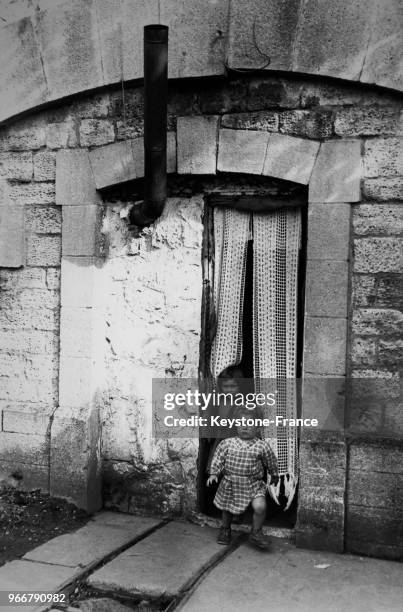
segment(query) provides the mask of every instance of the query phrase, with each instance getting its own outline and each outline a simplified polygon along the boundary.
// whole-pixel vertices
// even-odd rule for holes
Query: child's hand
[[[212,475],[208,478],[207,482],[207,486],[211,486],[213,483],[217,483],[218,482],[218,478],[217,475]]]

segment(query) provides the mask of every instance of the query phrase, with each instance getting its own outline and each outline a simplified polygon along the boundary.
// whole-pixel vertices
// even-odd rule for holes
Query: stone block
[[[304,372],[314,374],[341,375],[345,375],[346,359],[346,344],[347,322],[345,318],[340,318],[306,317],[305,327],[304,366]]]
[[[301,110],[297,109],[279,113],[279,131],[286,134],[303,137],[304,138],[317,139],[328,138],[333,135],[333,110]]]
[[[58,592],[67,584],[71,582],[77,571],[75,568],[51,565],[46,563],[34,563],[22,560],[8,562],[0,568],[0,579],[3,589],[10,591],[23,592]],[[33,611],[34,607],[25,609]]]
[[[351,361],[353,365],[358,366],[365,366],[372,365],[376,364],[377,360],[376,351],[376,343],[373,339],[361,338],[353,338],[351,345]]]
[[[394,401],[389,400],[384,408],[383,425],[383,435],[395,439],[403,440],[403,431],[402,408],[402,393],[398,399]],[[403,350],[401,345],[399,358],[402,363]]]
[[[403,340],[394,338],[396,339],[391,340],[381,339],[379,340],[378,357],[378,362],[381,367],[395,368],[397,364],[401,364],[403,361]]]
[[[63,257],[61,264],[61,301],[62,307],[85,308],[90,308],[94,306],[102,293],[102,260],[92,257]]]
[[[354,274],[352,280],[352,287],[353,307],[362,307],[371,306],[377,303],[376,276]]]
[[[47,92],[47,87],[41,59],[41,54],[30,18],[25,18],[13,23],[2,26],[1,41],[2,62],[1,67],[1,79],[3,83],[7,83],[7,87],[2,87],[0,95],[0,122],[23,111],[46,102]]]
[[[48,465],[48,444],[44,435],[40,435],[12,433],[2,431],[0,434],[0,461],[14,462],[22,462],[35,465]]]
[[[300,107],[301,88],[300,83],[294,82],[288,79],[280,79],[275,75],[271,75],[268,71],[262,81],[261,77],[251,78],[248,82],[248,90],[246,104],[246,109],[251,111],[269,109],[291,109]]]
[[[102,64],[105,84],[120,82],[123,77],[124,81],[143,78],[143,27],[148,24],[165,22],[160,20],[157,0],[140,1],[126,0],[97,0],[97,15],[101,47]]]
[[[348,262],[312,260],[308,260],[306,269],[305,296],[305,311],[308,316],[321,317],[347,317],[348,285]]]
[[[32,181],[33,169],[32,152],[28,151],[26,152],[10,152],[0,153],[0,179],[10,179],[20,181]]]
[[[0,461],[0,482],[5,480],[14,482],[18,478],[18,488],[29,491],[40,489],[43,492],[48,492],[49,470],[47,465],[32,465],[22,462],[18,462]]]
[[[45,436],[50,421],[49,417],[45,414],[37,412],[36,413],[13,409],[4,408],[3,411],[3,426],[2,430],[6,432]]]
[[[45,267],[50,266],[59,266],[61,258],[61,235],[55,235],[52,236],[32,234],[27,237],[26,245],[27,244],[26,262],[28,266],[41,266]]]
[[[403,272],[403,239],[399,237],[381,237],[379,238],[373,237],[371,238],[362,238],[354,240],[354,271],[360,273],[369,273],[373,274],[383,272],[387,272],[396,273]]]
[[[308,232],[307,259],[314,259],[338,261],[347,261],[349,257],[350,221],[351,208],[349,204],[341,203],[330,204],[310,203],[308,209]],[[337,226],[337,232],[333,231]]]
[[[83,119],[80,124],[79,131],[81,147],[88,147],[105,145],[114,141],[115,139],[115,134],[113,124],[109,119]]]
[[[298,34],[294,44],[292,69],[297,72],[326,75],[351,80],[359,80],[361,71],[372,29],[368,13],[369,9],[366,0],[357,0],[353,3],[347,3],[343,0],[337,0],[333,2],[330,10],[326,0],[310,0],[301,6],[298,23]]]
[[[202,117],[191,116],[187,117],[178,117],[177,121],[178,171],[179,174],[215,174],[216,170],[217,139],[218,135],[218,117],[214,116]]]
[[[243,0],[236,0],[231,2],[231,8],[229,20],[229,38],[228,61],[230,67],[240,69],[257,69],[265,67],[270,60],[269,70],[291,70],[292,60],[292,45],[297,26],[300,2],[299,0],[288,1],[284,0],[277,1],[273,0],[257,0],[251,3]]]
[[[318,550],[323,550],[337,552],[342,552],[344,549],[344,521],[345,505],[343,497],[343,490],[329,488],[324,491],[322,487],[301,487],[302,489],[299,499],[299,506],[297,522],[295,527],[296,543],[297,547]]]
[[[364,179],[363,183],[363,191],[366,199],[382,201],[399,200],[399,201],[403,200],[403,177],[383,178]]]
[[[377,0],[374,5],[375,11],[373,23],[377,25],[372,30],[371,38],[363,66],[360,81],[364,83],[375,83],[380,86],[398,90],[402,90],[403,86],[401,70],[401,50],[399,42],[401,31],[400,27],[401,19],[401,5],[399,0],[389,0],[387,3],[382,0]]]
[[[43,150],[35,154],[33,159],[34,167],[34,181],[54,181],[56,177],[56,156],[53,151]]]
[[[361,161],[359,141],[343,141],[330,141],[322,143],[313,169],[309,187],[309,202],[356,202],[360,200]]]
[[[76,127],[72,120],[61,122],[49,123],[46,128],[46,145],[49,149],[56,150],[61,148],[78,147],[78,141]]]
[[[334,123],[334,129],[337,136],[347,137],[354,136],[385,136],[387,135],[396,136],[401,129],[399,111],[395,106],[380,106],[375,106],[369,107],[354,106],[342,108],[336,111]]]
[[[112,94],[107,91],[104,91],[99,93],[93,94],[89,97],[77,98],[69,108],[69,110],[74,118],[78,119],[97,118],[104,118],[108,117],[110,109],[110,99]],[[100,0],[97,0],[97,5],[100,5]],[[123,92],[119,91],[120,98]]]
[[[24,212],[24,206],[17,204],[3,204],[0,208],[0,267],[17,268],[25,265],[26,254],[25,249],[25,235]]]
[[[17,397],[19,402],[29,402],[40,407],[47,404],[52,404],[56,398],[57,358],[55,351],[53,351],[49,354],[44,355],[22,354],[23,353],[15,354],[0,353],[0,360],[2,371],[2,386],[0,390],[0,398],[9,403],[14,402]],[[27,328],[30,323],[26,315],[27,323]]]
[[[55,290],[59,291],[60,289],[60,268],[47,268],[46,273],[46,284],[48,289],[51,290]]]
[[[366,507],[391,508],[401,508],[401,492],[403,485],[403,474],[396,474],[361,472],[350,470],[349,474],[347,492],[350,505],[361,505]]]
[[[12,151],[35,150],[45,146],[46,140],[46,134],[45,123],[42,121],[37,121],[33,122],[31,117],[31,120],[20,120],[18,123],[7,128],[3,128],[0,133],[0,150],[5,151]]]
[[[198,93],[200,109],[203,114],[219,114],[233,112],[239,112],[248,110],[248,84],[242,79],[234,81],[218,82],[209,86],[203,82],[203,87]],[[185,108],[180,114],[183,115],[187,112]]]
[[[99,189],[112,185],[135,179],[137,177],[136,172],[134,156],[131,141],[122,141],[94,149],[89,153],[90,161],[94,176],[96,188]]]
[[[265,157],[269,138],[269,134],[263,132],[248,130],[238,130],[220,129],[219,136],[217,170],[223,172],[239,173],[262,174]]]
[[[61,207],[45,206],[37,206],[34,205],[25,207],[25,227],[27,231],[34,232],[38,234],[61,234],[62,218],[62,212]]]
[[[60,360],[59,387],[59,398],[60,406],[67,411],[68,409],[85,410],[92,402],[94,398],[94,363],[92,358],[87,358],[69,357],[62,354]]]
[[[383,204],[379,205],[375,204],[363,204],[353,207],[353,228],[356,235],[371,235],[379,236],[384,235],[388,236],[399,235],[403,233],[403,206],[399,204]]]
[[[322,494],[324,497],[332,491],[344,490],[345,485],[347,456],[346,447],[344,442],[326,442],[322,440],[318,442],[301,441],[300,448],[300,462],[302,470],[301,476],[304,486],[306,485],[308,489],[312,487],[322,487]],[[308,494],[305,500],[307,503],[309,495]],[[327,389],[331,388],[326,384]],[[333,389],[337,389],[336,384]]]
[[[54,100],[83,91],[104,85],[102,69],[101,53],[95,2],[90,0],[84,4],[79,0],[71,0],[67,3],[46,2],[42,4],[36,16],[36,32],[40,45],[44,71],[46,75],[48,94],[48,100]]]
[[[97,205],[90,204],[81,206],[63,206],[62,256],[97,256],[100,252],[101,226],[102,208]]]
[[[377,296],[376,305],[380,307],[387,307],[396,308],[403,311],[403,296],[401,288],[401,277],[394,275],[387,277],[382,277],[378,279]]]
[[[319,148],[319,143],[313,142],[306,140],[278,134],[270,134],[263,170],[263,175],[304,184],[308,184]]]
[[[127,525],[118,522],[114,525],[106,524],[96,521],[92,521],[74,532],[59,536],[32,550],[24,555],[23,559],[35,562],[40,562],[69,567],[85,567],[96,562],[101,562],[105,557],[118,550],[123,546],[144,535],[159,524],[158,519],[139,517],[131,517],[132,521]]]
[[[141,178],[144,177],[144,141],[143,137],[139,138],[131,140],[134,162],[134,171],[137,178]]]
[[[58,346],[58,337],[51,331],[27,330],[6,329],[8,330],[0,330],[0,337],[2,350],[10,353],[22,353],[43,355],[52,353],[56,353]]]
[[[10,201],[20,204],[33,205],[37,205],[41,204],[46,205],[55,203],[55,186],[53,182],[45,182],[43,183],[17,183],[9,186],[8,193]]]
[[[159,22],[169,26],[168,71],[169,78],[199,77],[213,75],[223,75],[224,71],[226,35],[228,28],[228,0],[222,0],[218,3],[214,0],[208,0],[202,4],[196,0],[166,0],[160,5]]]
[[[393,474],[403,474],[403,451],[399,443],[386,440],[370,441],[372,440],[356,440],[350,445],[349,452],[349,469],[359,472],[366,472],[373,473],[375,472]]]
[[[61,497],[69,500],[90,513],[94,513],[102,507],[100,468],[100,429],[98,412],[93,402],[85,407],[85,419],[59,417],[57,413],[52,423],[50,451],[50,494],[56,497]],[[61,407],[60,414],[65,414],[65,410]]]
[[[372,336],[379,335],[383,336],[390,335],[398,335],[402,333],[403,329],[403,313],[399,311],[390,309],[360,309],[353,312],[352,322],[352,332],[361,336]]]
[[[58,324],[58,319],[59,297],[58,292],[45,290],[33,289],[21,289],[17,291],[5,291],[2,295],[2,307],[0,311],[1,322],[5,329],[36,329],[53,330],[54,326]]]
[[[38,289],[46,289],[46,271],[39,269],[22,268],[17,270],[12,270],[0,269],[0,289],[3,293],[7,291],[15,291],[26,288],[31,289],[35,288]]]
[[[256,111],[258,112],[238,113],[226,114],[221,117],[221,126],[222,128],[259,130],[263,131],[274,132],[278,132],[279,120],[278,113],[271,111]]]
[[[403,163],[403,143],[402,139],[396,138],[379,138],[375,139],[366,140],[365,145],[365,151],[363,159],[363,168],[365,177],[373,177],[398,175],[402,173]]]
[[[303,418],[318,419],[318,427],[316,431],[306,428],[300,433],[304,440],[313,440],[329,433],[335,433],[336,434],[344,432],[344,417],[345,405],[346,381],[344,377],[324,377],[312,376],[305,376],[303,381],[302,398],[302,414]],[[344,467],[339,465],[337,467],[341,469]]]
[[[398,560],[403,550],[403,538],[401,534],[401,530],[402,514],[395,514],[391,509],[377,508],[349,505],[347,510],[346,525],[346,547],[349,552]]]
[[[101,196],[97,193],[90,163],[88,152],[84,150],[61,150],[57,152],[56,163],[56,204],[61,205],[71,205],[98,204],[101,200]]]

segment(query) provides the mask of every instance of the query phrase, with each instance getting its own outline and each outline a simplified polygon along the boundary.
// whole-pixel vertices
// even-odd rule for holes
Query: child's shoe
[[[270,546],[269,543],[268,539],[264,536],[261,529],[256,531],[252,531],[249,537],[249,542],[254,546],[260,549],[264,550],[268,550]]]
[[[226,545],[230,544],[231,540],[231,528],[221,527],[218,534],[217,539],[217,543],[219,544]]]

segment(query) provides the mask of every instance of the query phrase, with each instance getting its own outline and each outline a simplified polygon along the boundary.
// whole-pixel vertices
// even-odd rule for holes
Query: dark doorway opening
[[[242,359],[239,365],[243,371],[246,378],[253,379],[253,357],[254,353],[253,324],[253,239],[248,240],[242,323]],[[297,376],[300,380],[302,372],[304,308],[306,252],[306,240],[307,222],[306,207],[301,207],[301,245],[298,266],[298,293],[297,316],[298,329],[297,336],[297,362],[296,366]],[[200,442],[198,480],[198,490],[199,508],[205,514],[212,517],[219,518],[222,513],[214,506],[213,502],[217,487],[207,488],[206,483],[208,476],[207,468],[213,442],[207,439],[201,438]],[[283,484],[280,490],[280,500],[281,506],[277,505],[267,493],[267,511],[266,524],[273,527],[281,527],[290,528],[294,527],[296,520],[298,500],[298,489],[289,509],[285,511],[286,499],[283,494]],[[207,206],[205,218],[206,227],[205,238],[208,242],[212,235],[212,210]],[[252,519],[252,511],[250,507],[240,519],[241,523],[250,524]],[[204,245],[207,250],[213,245]],[[207,331],[203,328],[202,333]]]

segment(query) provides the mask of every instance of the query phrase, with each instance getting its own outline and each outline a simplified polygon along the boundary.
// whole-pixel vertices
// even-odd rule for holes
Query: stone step
[[[295,542],[295,529],[291,527],[287,527],[272,525],[264,525],[262,530],[265,536],[283,539],[293,543]],[[222,520],[219,518],[210,517],[201,513],[193,513],[190,519],[192,523],[205,527],[207,526],[215,529],[219,529]],[[241,523],[232,523],[232,531],[236,533],[249,533],[251,528],[251,524]]]
[[[216,544],[216,530],[187,523],[177,522],[172,522],[157,530],[147,537],[125,551],[101,568],[93,573],[87,580],[88,586],[103,592],[112,592],[136,597],[169,599],[186,590],[203,571],[227,552],[228,548]]]

